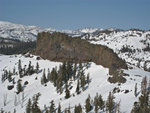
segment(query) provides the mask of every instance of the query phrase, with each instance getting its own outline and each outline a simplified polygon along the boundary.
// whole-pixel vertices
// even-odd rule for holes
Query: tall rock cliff
[[[54,61],[65,61],[70,60],[79,62],[85,62],[90,61],[103,66],[109,68],[110,72],[108,73],[113,74],[115,70],[122,68],[127,69],[127,67],[126,63],[115,54],[112,50],[105,46],[99,45],[95,45],[90,43],[85,40],[80,39],[82,38],[76,37],[71,37],[65,34],[56,32],[51,34],[46,32],[41,32],[43,33],[39,33],[37,39],[37,45],[35,53],[36,55],[40,55],[42,58],[47,59]]]

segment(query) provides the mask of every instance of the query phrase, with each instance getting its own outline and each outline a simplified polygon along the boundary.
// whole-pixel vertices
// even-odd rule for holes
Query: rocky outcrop
[[[97,45],[91,44],[85,40],[80,39],[82,38],[76,37],[71,37],[65,34],[56,32],[51,34],[46,32],[41,32],[43,33],[39,33],[37,39],[37,45],[35,53],[36,55],[40,55],[42,58],[47,59],[54,61],[66,61],[68,60],[85,62],[89,61],[94,62],[97,64],[101,65],[110,69],[110,74],[113,74],[114,71],[120,68],[128,69],[126,63],[115,54],[112,50],[107,47],[101,45]]]

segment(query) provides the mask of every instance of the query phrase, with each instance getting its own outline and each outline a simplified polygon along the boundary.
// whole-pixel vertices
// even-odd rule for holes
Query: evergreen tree
[[[20,78],[24,77],[23,76],[22,73],[22,69],[21,60],[19,58],[18,65],[18,69]]]
[[[9,70],[8,77],[8,81],[11,82],[12,78],[12,74]]]
[[[70,92],[68,88],[67,87],[65,93],[66,93],[65,97],[66,99],[70,98]]]
[[[69,78],[71,78],[73,70],[72,69],[72,64],[70,60],[69,62],[68,60],[66,69],[67,73],[67,80],[68,82]]]
[[[39,69],[39,63],[37,61],[36,66],[36,72],[38,75]]]
[[[81,71],[81,76],[80,77],[82,90],[84,90],[85,84],[86,84],[85,80],[85,76],[84,71]]]
[[[67,108],[65,108],[64,113],[65,113],[69,112],[67,110]]]
[[[60,102],[58,108],[58,113],[61,113],[61,107]]]
[[[134,94],[136,98],[137,96],[137,82],[135,85],[135,89]]]
[[[13,71],[13,75],[17,74],[16,73],[16,70],[14,66]]]
[[[50,73],[50,69],[48,68],[47,80],[50,81],[50,75],[51,77]]]
[[[18,71],[21,71],[22,67],[21,64],[21,60],[19,58],[18,65]]]
[[[44,83],[48,82],[47,81],[46,75],[45,72],[45,68],[43,72],[43,77],[42,78]]]
[[[74,113],[82,113],[82,108],[80,104],[77,106],[75,106],[74,111]]]
[[[63,78],[62,76],[63,80],[63,82],[64,80],[66,84],[67,80],[67,75],[66,66],[66,62],[63,62],[63,64],[61,68],[62,73],[61,71]]]
[[[141,86],[141,91],[142,95],[144,95],[145,97],[146,93],[147,83],[147,77],[146,76],[142,79]]]
[[[105,102],[103,100],[102,96],[100,94],[98,100],[98,105],[100,109],[103,109],[104,108],[104,104]]]
[[[75,61],[73,72],[73,76],[74,82],[76,77],[77,65]]]
[[[70,108],[71,110],[70,106],[70,104],[67,111],[69,113],[71,113]]]
[[[38,94],[34,95],[33,98],[32,111],[32,113],[41,113],[41,111],[38,105],[38,102],[40,94],[39,92]]]
[[[86,102],[85,106],[86,112],[87,113],[91,110],[91,106],[90,99],[90,95],[89,95],[85,102]]]
[[[54,113],[55,107],[54,101],[53,100],[49,103],[51,103],[50,108],[50,113]]]
[[[94,99],[95,110],[94,108],[95,112],[96,113],[98,113],[98,103],[99,105],[98,101],[99,101],[98,97],[98,93],[97,93]]]
[[[89,86],[90,79],[89,75],[90,76],[89,72],[87,75],[87,83]]]
[[[29,61],[29,63],[27,71],[29,75],[33,75],[31,74],[35,73],[34,68],[31,64],[31,61]]]
[[[51,72],[50,77],[51,82],[53,82],[55,87],[56,87],[57,80],[58,76],[57,71],[54,67]]]
[[[76,93],[79,94],[80,93],[79,89],[80,90],[79,84],[79,80],[78,80],[76,89]]]
[[[16,109],[15,108],[13,113],[16,113]]]
[[[31,113],[32,109],[32,103],[30,98],[29,98],[26,108],[26,113]]]
[[[113,113],[114,102],[113,98],[114,100],[114,97],[112,93],[110,91],[109,94],[106,104],[107,110],[110,112],[108,113]]]
[[[62,76],[60,74],[57,80],[57,84],[56,88],[57,86],[57,91],[60,92],[61,95],[62,91],[62,85],[63,87]]]
[[[21,82],[22,81],[18,80],[17,85],[17,93],[20,93],[22,91],[22,87]]]

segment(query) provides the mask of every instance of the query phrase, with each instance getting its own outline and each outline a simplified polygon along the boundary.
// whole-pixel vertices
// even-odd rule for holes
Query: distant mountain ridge
[[[42,31],[51,33],[54,32],[58,32],[65,33],[72,36],[80,36],[86,33],[92,33],[97,31],[101,31],[103,29],[93,28],[89,28],[74,30],[75,31],[71,30],[58,30],[51,28],[42,28],[35,26],[27,26],[19,24],[16,24],[8,22],[0,21],[0,38],[7,39],[16,39],[18,40],[27,42],[28,41],[35,41],[38,33],[42,32],[44,32]]]
[[[43,32],[47,32],[51,33],[56,32],[66,33],[68,35],[74,37],[78,36],[85,40],[89,41],[91,43],[100,45],[104,45],[110,48],[116,53],[117,53],[119,57],[123,59],[127,62],[132,65],[134,65],[143,69],[150,71],[150,32],[149,30],[145,31],[145,30],[134,29],[124,30],[112,28],[105,29],[95,28],[87,28],[75,30],[58,30],[51,28],[42,28],[34,26],[26,26],[18,24],[14,24],[9,22],[0,21],[0,45],[2,41],[3,42],[9,42],[13,40],[17,40],[25,42],[33,41],[37,41],[36,40],[38,33]]]
[[[86,28],[74,30],[58,30],[51,28],[42,28],[35,26],[27,26],[19,24],[15,24],[10,22],[0,21],[0,39],[15,39],[26,42],[31,41],[35,41],[38,33],[43,32],[50,32],[48,33],[57,32],[65,33],[67,34],[74,37],[75,36],[82,36],[86,34],[91,34],[93,36],[103,32],[105,33],[107,31],[111,32],[115,31],[119,32],[120,30],[121,32],[124,31],[124,30],[112,28],[105,29],[99,28]],[[136,29],[131,29],[126,31],[132,31],[130,30],[137,31],[137,29]],[[150,31],[143,31],[146,32],[150,32]],[[144,30],[139,30],[142,31]]]

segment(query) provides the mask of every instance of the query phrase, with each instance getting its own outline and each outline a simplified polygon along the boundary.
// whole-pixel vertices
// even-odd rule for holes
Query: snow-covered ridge
[[[88,28],[76,30],[72,31],[73,30],[58,30],[51,28],[42,28],[35,26],[27,26],[19,24],[16,24],[8,22],[0,21],[0,38],[16,39],[22,41],[32,41],[36,40],[37,35],[39,32],[43,32],[43,31],[52,33],[53,32],[60,32],[65,33],[72,36],[80,36],[85,33],[92,33],[98,30],[102,30],[101,29],[93,28]]]
[[[124,59],[125,61],[141,68],[145,68],[145,70],[149,70],[150,71],[150,35],[150,31],[145,31],[133,29],[131,30],[124,31],[120,30],[108,31],[103,31],[93,34],[84,34],[86,35],[82,36],[82,39],[88,40],[90,43],[104,45],[112,49],[118,54],[120,58]]]

